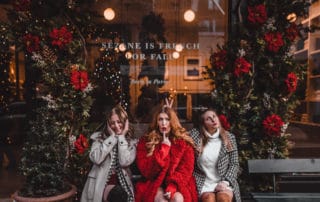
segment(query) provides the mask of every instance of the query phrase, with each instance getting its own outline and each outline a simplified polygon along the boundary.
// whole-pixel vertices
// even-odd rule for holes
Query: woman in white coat
[[[95,132],[90,136],[93,141],[89,156],[91,161],[93,162],[93,166],[89,174],[81,196],[81,202],[110,202],[114,201],[121,202],[121,201],[130,202],[134,202],[134,193],[129,167],[134,162],[136,155],[136,148],[137,140],[133,138],[133,131],[129,125],[128,116],[125,110],[120,105],[116,105],[107,116],[106,125],[105,129],[99,132]],[[115,197],[113,193],[118,193]]]

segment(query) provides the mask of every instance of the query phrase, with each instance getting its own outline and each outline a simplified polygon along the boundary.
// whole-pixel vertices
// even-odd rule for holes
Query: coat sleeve
[[[134,159],[135,161],[136,154],[136,150],[137,140],[133,139],[131,140],[130,145],[124,135],[119,135],[118,138],[118,146],[119,158],[119,162],[121,167],[126,167],[133,163]]]
[[[141,173],[145,178],[149,179],[153,179],[157,177],[160,173],[163,168],[168,164],[170,159],[168,155],[171,147],[165,144],[158,144],[155,148],[152,155],[148,156],[147,155],[147,150],[145,146],[146,142],[144,138],[141,138],[138,144],[137,151],[137,165]]]
[[[117,139],[114,135],[110,135],[109,137],[104,140],[103,140],[96,138],[94,140],[93,144],[92,144],[89,156],[91,161],[95,164],[100,165],[106,158],[110,153],[112,149],[117,143]]]
[[[185,148],[182,155],[181,155],[180,159],[175,159],[171,161],[175,161],[179,162],[177,166],[173,171],[174,172],[170,172],[166,179],[167,188],[168,187],[176,187],[188,186],[189,183],[194,169],[194,151],[192,147],[186,143],[184,141],[184,146]]]
[[[239,168],[238,152],[237,147],[236,141],[234,135],[230,134],[229,133],[230,140],[232,144],[233,150],[229,152],[228,151],[229,159],[229,165],[227,171],[223,177],[222,175],[222,180],[225,180],[231,183],[232,187],[236,182],[236,180],[238,176]]]

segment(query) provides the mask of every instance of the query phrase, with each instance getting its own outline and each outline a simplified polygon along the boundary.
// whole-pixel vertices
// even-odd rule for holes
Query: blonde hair
[[[120,121],[123,125],[124,128],[125,126],[125,124],[128,119],[128,115],[124,108],[119,104],[118,104],[113,108],[112,108],[110,112],[109,111],[106,117],[106,121],[108,124],[110,120],[113,114],[118,116]],[[133,128],[129,123],[129,129],[127,133],[125,135],[126,139],[129,140],[133,138]],[[105,132],[107,132],[106,130]]]
[[[214,109],[210,109],[210,108],[202,112],[201,116],[200,125],[200,132],[202,141],[202,145],[201,149],[205,148],[204,147],[208,142],[209,138],[205,132],[204,129],[205,128],[204,123],[204,114],[209,111],[213,112],[217,115],[218,115],[216,111]],[[222,126],[219,118],[218,120],[219,124],[218,122],[220,132],[220,136],[224,144],[227,148],[228,151],[230,151],[233,149],[233,145],[232,145],[228,135],[229,131],[225,130]],[[202,152],[201,150],[200,152]]]
[[[160,134],[158,123],[158,117],[160,113],[164,113],[168,115],[170,123],[171,130],[169,135],[173,140],[177,139],[181,139],[185,141],[194,148],[194,143],[192,139],[187,132],[185,128],[182,127],[178,118],[174,110],[168,107],[158,107],[155,112],[151,124],[150,122],[148,133],[144,135],[146,142],[147,156],[148,156],[152,155],[156,145],[157,145],[161,142],[162,142],[163,138],[162,134]]]

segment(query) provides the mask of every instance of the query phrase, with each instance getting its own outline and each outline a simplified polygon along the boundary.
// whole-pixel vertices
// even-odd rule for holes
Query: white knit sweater
[[[206,131],[205,131],[208,136],[209,137],[208,142],[203,149],[202,153],[198,159],[198,167],[202,169],[206,176],[203,188],[202,187],[201,193],[208,192],[213,192],[215,189],[217,185],[221,180],[221,178],[218,173],[217,171],[216,164],[217,166],[218,157],[222,144],[221,138],[219,136],[219,128],[214,134],[210,134]]]

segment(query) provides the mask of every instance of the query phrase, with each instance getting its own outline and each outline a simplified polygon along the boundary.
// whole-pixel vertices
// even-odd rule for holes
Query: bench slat
[[[306,173],[311,172],[319,172],[320,170],[320,159],[255,159],[253,160],[248,160],[248,165],[249,173],[281,173],[300,172]]]

